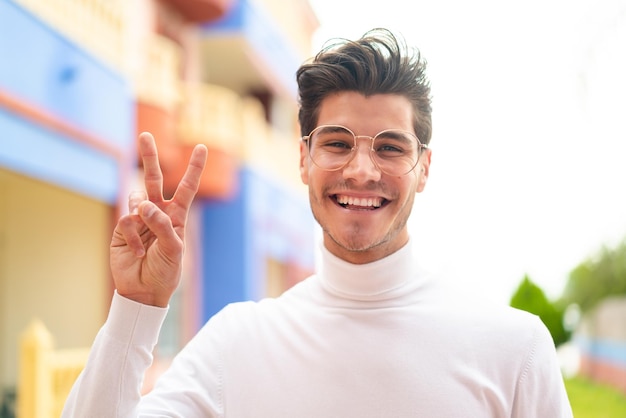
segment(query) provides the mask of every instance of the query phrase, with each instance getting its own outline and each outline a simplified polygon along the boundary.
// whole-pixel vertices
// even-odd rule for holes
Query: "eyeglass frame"
[[[307,135],[300,137],[302,141],[307,143],[307,151],[312,162],[319,168],[325,171],[337,171],[346,167],[355,157],[357,155],[355,151],[358,149],[358,138],[367,138],[371,140],[369,149],[370,153],[370,158],[378,170],[389,175],[397,175],[399,174],[391,174],[384,170],[378,163],[372,154],[372,153],[376,153],[374,146],[375,140],[382,134],[392,131],[402,132],[413,136],[416,140],[418,145],[417,154],[417,158],[414,165],[407,171],[399,175],[406,175],[413,171],[417,166],[424,150],[430,149],[429,148],[428,144],[423,144],[419,139],[417,135],[409,131],[393,128],[382,130],[373,136],[363,135],[357,135],[350,129],[342,125],[331,125],[320,125],[316,127]],[[340,128],[344,129],[352,135],[354,139],[354,145],[350,150],[351,155],[343,164],[336,168],[325,168],[319,165],[311,155],[311,142],[310,140],[314,133],[321,128]]]

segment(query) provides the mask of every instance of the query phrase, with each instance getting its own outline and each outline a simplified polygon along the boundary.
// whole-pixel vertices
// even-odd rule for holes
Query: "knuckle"
[[[134,222],[131,216],[130,215],[126,215],[121,217],[118,221],[118,226],[119,224],[120,229],[124,230],[129,228],[129,227],[133,226]]]

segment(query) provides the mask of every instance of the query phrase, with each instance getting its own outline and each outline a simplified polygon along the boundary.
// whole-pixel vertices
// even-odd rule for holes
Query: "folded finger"
[[[157,238],[160,248],[166,256],[172,259],[176,259],[182,252],[183,245],[182,240],[175,231],[169,216],[160,209],[157,205],[150,201],[144,201],[139,208],[139,213],[143,222]]]
[[[126,245],[136,256],[140,257],[145,254],[145,250],[143,242],[140,235],[140,227],[143,222],[141,220],[137,215],[129,215],[121,218],[120,219],[114,232],[114,237],[113,246],[119,246]]]

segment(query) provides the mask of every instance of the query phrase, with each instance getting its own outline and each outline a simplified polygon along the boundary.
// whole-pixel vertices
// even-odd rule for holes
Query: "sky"
[[[330,38],[339,37],[354,39],[373,27],[386,27],[404,36],[409,44],[417,46],[428,62],[432,90],[433,114],[432,161],[427,189],[417,197],[409,227],[421,256],[421,262],[460,289],[479,290],[495,301],[506,303],[526,274],[554,300],[561,295],[569,274],[577,265],[599,253],[603,246],[614,247],[626,237],[626,80],[626,0],[472,0],[434,0],[411,2],[396,0],[381,2],[358,0],[309,0],[321,24],[314,37],[314,51]]]

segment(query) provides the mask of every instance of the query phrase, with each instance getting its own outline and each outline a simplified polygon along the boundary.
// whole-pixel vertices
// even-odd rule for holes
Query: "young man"
[[[116,289],[108,320],[96,338],[88,364],[70,395],[63,415],[67,417],[344,417],[568,417],[572,416],[550,335],[539,319],[527,313],[505,307],[489,307],[480,302],[465,304],[440,287],[437,280],[418,266],[406,225],[416,194],[424,189],[429,174],[431,125],[430,91],[423,60],[386,30],[375,30],[356,41],[328,47],[298,70],[302,137],[300,164],[301,178],[308,185],[312,212],[324,231],[320,270],[276,299],[231,304],[214,316],[179,354],[148,395],[140,396],[140,387],[171,296],[179,281],[186,218],[206,157],[206,148],[199,146],[192,155],[188,170],[171,202],[162,200],[162,179],[153,138],[146,133],[139,138],[146,174],[146,196],[134,195],[129,199],[130,215],[120,218],[111,243],[111,263]]]

